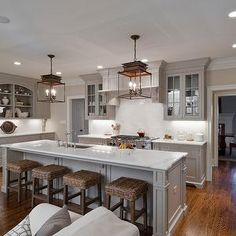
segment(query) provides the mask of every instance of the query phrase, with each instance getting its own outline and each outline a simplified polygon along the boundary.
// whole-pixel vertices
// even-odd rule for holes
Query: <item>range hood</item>
[[[152,78],[151,83],[150,85],[150,80],[143,80],[142,83],[142,87],[145,91],[145,89],[150,89],[151,87],[152,94],[151,96],[152,102],[158,102],[163,103],[163,97],[161,93],[164,93],[164,84],[162,84],[165,80],[160,78],[165,77],[165,73],[164,71],[166,63],[166,62],[162,60],[163,61],[156,61],[147,63],[149,68],[148,70],[151,74],[152,72]],[[98,71],[102,77],[103,83],[103,90],[99,91],[99,92],[103,93],[107,93],[109,100],[108,104],[117,106],[119,105],[118,92],[118,78],[117,73],[123,68],[121,67],[116,67],[112,68],[108,68],[99,70]],[[119,84],[120,82],[120,89],[127,90],[127,78],[122,79],[124,80],[120,79]]]

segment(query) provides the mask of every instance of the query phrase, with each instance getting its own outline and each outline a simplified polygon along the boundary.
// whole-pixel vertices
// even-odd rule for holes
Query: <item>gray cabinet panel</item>
[[[186,152],[188,153],[186,159],[187,173],[187,177],[186,175],[187,181],[185,182],[193,184],[197,187],[202,187],[204,183],[206,174],[206,144],[201,146],[197,145],[174,144],[172,144],[174,143],[154,143],[153,145],[153,149],[158,150],[165,151],[182,152]]]

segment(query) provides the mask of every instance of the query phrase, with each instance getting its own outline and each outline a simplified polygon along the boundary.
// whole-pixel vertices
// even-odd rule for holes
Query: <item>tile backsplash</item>
[[[116,112],[116,121],[108,120],[110,121],[103,120],[89,121],[89,132],[97,134],[112,133],[111,124],[115,122],[119,123],[121,125],[120,134],[136,134],[139,129],[143,129],[147,135],[155,137],[163,137],[165,133],[168,133],[175,137],[179,132],[183,132],[187,134],[191,133],[193,135],[198,132],[206,133],[206,121],[169,121],[163,120],[163,104],[159,103],[153,103],[149,100],[122,100],[119,107],[117,107]]]

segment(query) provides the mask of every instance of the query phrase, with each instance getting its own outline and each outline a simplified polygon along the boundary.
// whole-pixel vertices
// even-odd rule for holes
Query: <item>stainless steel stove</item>
[[[156,139],[158,138],[151,138],[147,136],[141,137],[133,135],[115,135],[117,136],[112,136],[110,140],[110,145],[113,146],[119,146],[124,143],[129,144],[131,147],[141,149],[145,149],[149,150],[152,149],[152,140]]]

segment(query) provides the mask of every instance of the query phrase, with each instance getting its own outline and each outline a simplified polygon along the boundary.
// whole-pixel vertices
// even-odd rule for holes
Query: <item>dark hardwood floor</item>
[[[213,171],[213,179],[212,183],[208,182],[202,190],[189,187],[187,189],[187,197],[188,211],[186,216],[176,229],[174,236],[236,236],[236,162],[220,161],[219,164],[219,169],[215,168]]]
[[[219,168],[214,169],[213,174],[213,179],[212,183],[207,183],[203,189],[197,189],[193,187],[187,187],[187,199],[188,209],[187,214],[177,227],[174,236],[236,236],[236,162],[232,162],[220,161]],[[0,235],[3,235],[25,217],[31,211],[31,203],[30,199],[26,200],[23,199],[22,203],[18,205],[16,193],[15,195],[14,193],[8,202],[4,193],[0,193]],[[143,236],[147,236],[152,235],[149,233],[142,233]],[[2,181],[0,177],[0,185]]]

